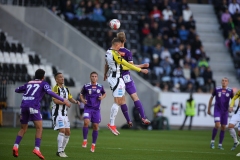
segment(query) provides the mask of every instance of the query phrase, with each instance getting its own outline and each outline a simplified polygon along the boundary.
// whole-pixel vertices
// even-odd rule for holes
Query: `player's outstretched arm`
[[[83,94],[80,94],[80,99],[82,103],[87,104],[87,100],[84,98]]]
[[[143,68],[148,68],[149,67],[149,63],[146,63],[142,64],[137,64],[139,65],[135,64],[136,67]]]
[[[24,93],[26,90],[26,86],[24,85],[22,86],[21,86],[15,89],[15,92],[18,93]]]
[[[63,102],[64,102],[64,99],[52,91],[51,90],[47,90],[47,94]]]
[[[68,100],[72,103],[74,103],[80,105],[80,102],[74,99],[75,98],[71,98]]]
[[[212,101],[214,97],[212,95],[209,100],[208,107],[208,114],[211,115],[211,111]]]

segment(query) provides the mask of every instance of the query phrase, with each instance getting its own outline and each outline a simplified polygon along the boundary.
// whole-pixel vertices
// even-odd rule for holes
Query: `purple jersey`
[[[92,85],[91,83],[88,83],[84,85],[81,91],[81,93],[85,98],[87,100],[87,104],[85,104],[84,108],[86,108],[98,110],[100,109],[100,106],[101,100],[98,100],[99,96],[103,95],[104,93],[105,95],[105,91],[102,85],[97,83],[96,85]]]
[[[128,62],[134,61],[133,60],[133,59],[131,51],[125,48],[120,48],[119,51],[122,52],[123,52],[122,57]],[[130,74],[129,70],[123,70],[122,73],[122,75]]]
[[[226,112],[228,111],[229,106],[229,102],[232,97],[233,99],[233,91],[232,89],[227,87],[228,88],[224,89],[220,86],[221,87],[216,87],[213,92],[212,94],[213,98],[215,95],[215,102],[214,109],[219,111]]]
[[[50,91],[51,93],[51,88],[47,82],[40,80],[36,79],[31,81],[30,81],[22,86],[18,87],[15,91],[15,92],[20,93],[24,93],[22,97],[22,99],[21,108],[25,108],[30,107],[36,109],[40,109],[40,102],[45,93],[49,94]]]

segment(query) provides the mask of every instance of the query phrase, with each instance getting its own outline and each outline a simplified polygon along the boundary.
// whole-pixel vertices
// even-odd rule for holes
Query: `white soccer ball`
[[[109,24],[112,29],[116,30],[120,28],[120,24],[121,25],[119,20],[117,19],[112,19]]]

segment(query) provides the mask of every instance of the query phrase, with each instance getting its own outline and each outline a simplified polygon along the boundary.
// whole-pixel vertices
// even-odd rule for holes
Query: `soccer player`
[[[218,129],[221,127],[219,142],[218,148],[222,150],[223,150],[222,143],[224,138],[225,130],[226,126],[228,122],[228,114],[229,102],[232,97],[233,99],[233,91],[231,88],[227,87],[229,82],[228,78],[224,77],[222,80],[222,86],[218,87],[215,88],[209,101],[208,108],[208,114],[211,115],[211,111],[212,101],[215,95],[214,116],[215,126],[212,131],[212,139],[210,144],[210,148],[214,149],[215,148],[214,144],[216,135],[217,135]]]
[[[142,69],[131,64],[124,60],[118,52],[122,44],[121,40],[117,39],[119,38],[114,38],[112,41],[112,46],[107,52],[105,56],[106,63],[105,65],[104,80],[108,79],[107,80],[113,93],[114,101],[110,113],[110,123],[107,125],[114,135],[118,135],[120,134],[117,130],[115,124],[115,118],[118,112],[118,110],[119,106],[124,105],[126,104],[125,95],[125,84],[121,75],[122,67],[123,65],[129,68],[130,69],[147,74],[149,70],[145,69]]]
[[[92,143],[90,151],[93,152],[95,152],[95,148],[96,142],[98,135],[98,126],[101,120],[100,108],[101,100],[105,98],[106,96],[106,94],[104,88],[101,84],[97,83],[98,79],[98,75],[95,71],[90,74],[90,78],[91,82],[84,85],[81,91],[80,98],[82,103],[83,102],[85,104],[84,107],[84,112],[83,116],[84,120],[84,125],[82,130],[83,132],[83,140],[82,147],[85,148],[87,147],[88,125],[89,126],[90,121],[92,122],[93,126],[92,139]]]
[[[51,91],[51,88],[48,83],[44,81],[45,70],[39,69],[35,71],[35,80],[33,80],[28,82],[22,86],[18,87],[15,91],[17,93],[23,93],[22,101],[21,106],[21,115],[20,120],[21,124],[21,128],[17,135],[12,151],[13,149],[13,155],[14,157],[18,157],[18,151],[19,145],[23,137],[27,130],[29,120],[33,122],[36,129],[35,142],[35,147],[33,151],[33,153],[39,157],[40,159],[44,159],[44,157],[41,153],[40,150],[40,146],[42,134],[42,117],[40,111],[40,102],[42,99],[45,93],[46,93],[62,102],[60,103],[67,104],[68,100],[61,97]]]
[[[69,102],[65,104],[55,98],[53,98],[52,109],[52,118],[54,126],[54,130],[59,130],[58,137],[57,136],[58,150],[56,154],[56,155],[60,157],[68,157],[64,151],[69,140],[70,134],[70,123],[67,115],[67,111],[70,106],[71,106]],[[53,91],[61,97],[68,99],[71,102],[79,105],[81,103],[73,98],[69,90],[64,84],[64,78],[63,74],[58,72],[58,73],[55,74],[55,80],[57,84],[54,86]]]
[[[125,84],[127,93],[128,93],[134,102],[134,104],[139,113],[141,117],[142,122],[147,125],[151,123],[146,117],[144,113],[144,110],[141,102],[138,97],[134,81],[133,80],[130,75],[129,69],[125,67],[123,67],[122,73],[122,77]],[[121,40],[122,44],[120,50],[119,48],[119,53],[128,63],[133,64],[133,59],[131,51],[130,51],[124,47],[124,43],[126,42],[126,37],[124,32],[121,32],[117,33],[117,38]],[[122,105],[121,104],[121,109],[124,115],[128,122],[130,128],[132,126],[130,118],[128,115],[128,109],[126,105],[126,104]],[[134,65],[140,68],[148,67],[150,65],[147,63],[139,65]]]
[[[234,114],[231,118],[231,119],[228,126],[230,134],[232,137],[234,141],[234,144],[232,148],[231,149],[231,150],[235,150],[236,148],[239,144],[238,137],[237,139],[236,133],[234,127],[236,124],[240,122],[240,109],[239,111],[240,101],[237,108],[237,109]],[[232,99],[230,103],[229,112],[232,112],[233,111],[233,107],[236,99],[238,99],[240,96],[240,90],[239,90]],[[238,136],[240,136],[240,124],[238,127]],[[240,156],[240,152],[239,154],[236,155],[239,156]]]

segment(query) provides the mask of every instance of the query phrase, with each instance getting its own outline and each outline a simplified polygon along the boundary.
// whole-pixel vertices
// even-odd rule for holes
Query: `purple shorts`
[[[25,107],[26,108],[21,108],[21,115],[20,120],[21,124],[26,124],[30,121],[37,121],[42,120],[42,116],[39,109],[37,109]]]
[[[128,94],[130,95],[137,92],[136,89],[134,81],[133,80],[127,83],[125,83],[126,89],[125,89]]]
[[[100,110],[97,110],[85,108],[84,111],[83,118],[86,119],[91,119],[89,120],[93,123],[98,123],[98,125],[101,121],[101,119]]]
[[[214,109],[214,121],[216,122],[220,122],[221,125],[227,125],[228,121],[228,111],[225,112],[217,110],[218,109]]]

